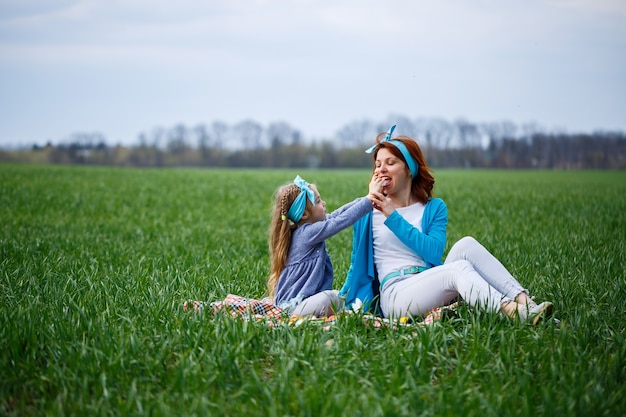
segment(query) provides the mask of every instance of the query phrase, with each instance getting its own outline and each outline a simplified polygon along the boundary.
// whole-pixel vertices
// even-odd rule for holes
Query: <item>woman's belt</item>
[[[420,273],[430,268],[421,266],[420,266],[412,266],[402,270],[392,272],[386,275],[381,282],[380,287],[382,289],[387,281],[392,278],[400,276],[416,274]]]

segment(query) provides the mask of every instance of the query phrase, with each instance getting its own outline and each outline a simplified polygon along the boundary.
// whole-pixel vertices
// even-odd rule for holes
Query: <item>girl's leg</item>
[[[313,295],[305,299],[294,308],[290,313],[291,316],[297,315],[298,316],[306,316],[313,315],[316,317],[323,317],[332,315],[343,308],[343,300],[338,295],[338,291],[334,290],[327,290]]]
[[[459,295],[471,306],[485,308],[494,311],[499,311],[504,301],[511,301],[487,283],[474,269],[471,263],[466,260],[460,260],[456,262],[448,262],[444,265],[432,268],[419,274],[393,280],[387,284],[381,293],[381,307],[385,317],[419,316],[436,307],[444,305]]]
[[[475,239],[469,236],[461,239],[454,244],[450,250],[444,264],[461,260],[468,260],[481,277],[501,293],[521,304],[525,304],[530,300],[527,296],[527,292],[521,285],[502,264],[498,259],[494,256]]]

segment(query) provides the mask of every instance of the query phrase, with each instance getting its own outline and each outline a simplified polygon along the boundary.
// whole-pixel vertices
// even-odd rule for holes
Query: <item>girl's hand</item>
[[[370,194],[375,193],[381,193],[383,189],[383,179],[378,177],[375,173],[370,181],[369,188],[369,192]]]

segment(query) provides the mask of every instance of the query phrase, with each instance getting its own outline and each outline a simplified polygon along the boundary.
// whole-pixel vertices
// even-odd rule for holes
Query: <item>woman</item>
[[[366,310],[380,309],[384,317],[420,316],[435,308],[446,304],[459,296],[472,307],[484,308],[536,324],[543,318],[552,314],[553,306],[549,301],[536,305],[521,285],[497,259],[472,237],[465,237],[453,245],[444,263],[441,262],[446,242],[447,208],[443,200],[431,196],[435,181],[418,144],[411,138],[404,136],[391,139],[395,124],[387,133],[378,135],[377,144],[365,152],[372,153],[375,162],[374,175],[382,179],[383,192],[374,193],[371,200],[375,210],[355,223],[351,263],[346,282],[340,292],[349,307],[363,303]]]

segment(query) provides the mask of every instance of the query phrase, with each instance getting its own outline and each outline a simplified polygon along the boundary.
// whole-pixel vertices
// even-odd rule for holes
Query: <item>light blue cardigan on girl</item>
[[[423,258],[428,267],[441,265],[446,242],[446,229],[448,221],[448,213],[446,204],[440,198],[431,198],[425,205],[422,221],[422,233],[395,210],[384,223],[403,243]],[[339,293],[340,296],[345,297],[346,308],[350,309],[357,300],[364,304],[364,311],[372,311],[375,294],[373,285],[379,286],[379,282],[374,263],[372,225],[372,213],[369,213],[354,224],[353,231],[353,247],[351,257],[351,263],[345,283]]]

